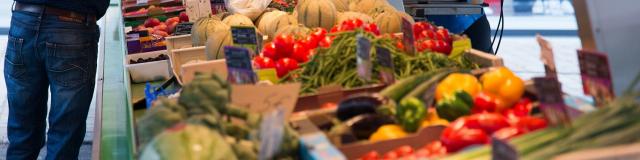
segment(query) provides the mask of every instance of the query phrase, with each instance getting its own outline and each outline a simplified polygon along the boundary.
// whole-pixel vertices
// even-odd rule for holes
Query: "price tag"
[[[231,29],[232,37],[234,46],[243,47],[251,50],[255,52],[252,53],[256,53],[258,52],[257,48],[258,40],[258,36],[254,27],[246,26],[232,26]]]
[[[149,3],[148,2],[148,0],[136,0],[136,4],[141,5]]]
[[[565,105],[561,88],[561,84],[559,82],[556,77],[537,77],[533,79],[534,83],[540,103],[540,108],[547,119],[551,124],[555,125],[559,125],[569,123],[570,119],[567,106]]]
[[[465,51],[472,48],[471,41],[469,38],[465,37],[464,38],[454,41],[453,40],[451,54],[448,56],[451,58],[455,58],[461,56],[465,53]]]
[[[394,72],[394,66],[392,60],[391,54],[389,50],[385,48],[377,46],[376,49],[376,55],[377,61],[380,65],[381,66],[380,71],[380,78],[384,84],[390,84],[394,83],[395,80],[393,70]]]
[[[356,45],[357,63],[357,69],[359,77],[366,81],[372,80],[371,79],[372,65],[370,52],[371,48],[371,42],[365,37],[361,35],[357,35]]]
[[[260,142],[259,159],[263,160],[272,159],[274,155],[276,155],[282,142],[284,136],[285,128],[284,126],[285,122],[285,111],[280,107],[273,111],[263,114],[259,132],[260,136]]]
[[[415,39],[413,31],[413,26],[409,20],[403,17],[402,20],[402,24],[403,42],[404,47],[405,51],[406,52],[410,55],[414,55],[416,52],[415,45]]]
[[[276,84],[278,81],[277,73],[275,69],[273,68],[269,68],[265,69],[258,69],[256,72],[256,73],[258,77],[259,81],[267,80],[273,83],[274,84]]]
[[[177,24],[175,28],[174,35],[182,35],[191,34],[192,26],[193,26],[193,22],[183,22],[178,24]]]
[[[491,137],[492,156],[492,160],[517,160],[518,158],[518,154],[515,148],[506,141],[493,137]]]
[[[228,72],[228,81],[233,84],[253,84],[257,82],[257,77],[252,68],[251,58],[250,51],[245,48],[236,47],[230,46],[225,46],[224,49]]]
[[[541,36],[538,34],[537,36],[536,34],[536,39],[541,48],[540,57],[540,58],[544,65],[545,69],[546,76],[551,77],[557,77],[556,67],[554,59],[554,54],[551,46],[549,42]]]
[[[184,0],[184,4],[186,11],[187,14],[189,18],[189,22],[194,22],[198,20],[199,18],[206,17],[210,16],[212,14],[211,1],[209,0]]]
[[[595,104],[599,107],[602,106],[614,98],[613,86],[608,58],[606,54],[599,52],[584,50],[578,50],[578,57],[582,81],[583,83],[583,90],[586,95],[590,95],[594,97]]]

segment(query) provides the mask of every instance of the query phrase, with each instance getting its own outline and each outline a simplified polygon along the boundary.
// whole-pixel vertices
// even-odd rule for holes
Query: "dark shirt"
[[[14,0],[17,2],[32,4],[36,4],[63,9],[80,13],[91,14],[95,15],[98,20],[105,14],[107,9],[109,5],[110,0]]]

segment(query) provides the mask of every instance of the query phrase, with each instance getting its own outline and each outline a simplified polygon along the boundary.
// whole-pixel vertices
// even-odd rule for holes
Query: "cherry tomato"
[[[430,24],[426,22],[416,22],[413,26],[414,33],[419,33],[426,30],[434,30],[434,27]]]
[[[437,33],[431,30],[425,30],[421,32],[420,33],[420,39],[437,39]]]
[[[309,51],[310,49],[306,47],[304,43],[300,42],[296,42],[294,45],[294,52],[292,56],[291,54],[291,58],[295,59],[297,62],[302,63],[307,62],[309,59]]]
[[[276,48],[275,44],[271,42],[266,42],[268,43],[265,43],[262,50],[262,54],[266,57],[268,57],[274,60],[276,60],[280,58],[276,53]]]
[[[392,151],[388,152],[383,155],[383,159],[388,160],[394,160],[400,158],[400,157],[396,152]]]
[[[438,40],[436,45],[440,47],[438,49],[440,53],[444,53],[445,55],[449,55],[451,53],[452,47],[447,42],[442,40]]]
[[[438,45],[436,41],[432,40],[424,40],[426,41],[421,41],[417,46],[417,50],[421,52],[422,51],[428,50],[433,51],[435,51]]]
[[[346,20],[345,22],[344,20],[340,26],[340,31],[350,31],[355,29],[356,28],[355,24],[351,21],[350,20]]]
[[[404,45],[402,41],[396,41],[396,44],[395,44],[398,49],[403,50],[404,50]]]
[[[442,156],[447,154],[447,150],[445,146],[439,141],[434,141],[424,146],[423,149],[429,150],[427,151],[431,154],[429,154],[429,158],[437,157]]]
[[[420,159],[424,159],[429,158],[431,153],[427,150],[429,149],[422,148],[415,151],[415,153],[416,157]]]
[[[437,37],[441,40],[448,41],[446,42],[450,41],[450,37],[449,32],[448,30],[443,28],[439,28],[436,32],[437,33]]]
[[[368,32],[373,33],[375,35],[380,35],[380,33],[379,29],[375,23],[367,23],[369,24],[364,24],[363,29]]]
[[[341,29],[340,25],[336,25],[332,27],[330,31],[330,33],[340,32],[341,30]]]
[[[277,75],[278,77],[282,77],[284,76],[290,71],[294,70],[298,68],[298,64],[294,59],[288,58],[282,58],[276,62],[276,69]]]
[[[380,159],[380,156],[378,152],[376,151],[373,151],[369,152],[364,155],[359,159],[363,160],[376,160]]]
[[[360,19],[356,18],[348,21],[352,21],[350,23],[354,25],[355,28],[359,28],[363,26],[364,22]]]
[[[333,41],[333,37],[327,36],[321,40],[318,44],[320,47],[325,48],[329,48],[331,45]]]
[[[253,62],[257,68],[261,69],[268,68],[275,68],[275,63],[271,58],[267,57],[265,57],[261,55],[262,56],[256,56],[253,60]]]
[[[295,42],[294,37],[291,35],[286,34],[282,34],[277,36],[276,36],[273,42],[275,45],[275,51],[279,58],[290,57],[293,52],[293,46]]]
[[[414,153],[414,149],[410,146],[408,145],[405,145],[401,146],[395,149],[393,152],[396,152],[399,157],[402,157],[410,155]]]
[[[317,27],[318,28],[314,28],[311,32],[310,37],[313,37],[316,41],[316,42],[324,38],[325,36],[326,38],[327,30],[323,28]]]

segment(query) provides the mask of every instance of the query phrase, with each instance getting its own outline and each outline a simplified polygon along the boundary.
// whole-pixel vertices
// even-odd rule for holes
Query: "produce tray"
[[[205,52],[205,46],[199,46],[197,47],[185,48],[172,50],[169,54],[170,54],[171,63],[171,67],[173,71],[173,73],[177,78],[181,85],[182,84],[181,77],[182,66],[188,63],[192,63],[202,61],[206,61],[207,59]]]
[[[387,85],[377,84],[378,85],[373,85],[349,89],[344,89],[338,86],[328,86],[318,89],[318,93],[314,94],[306,95],[300,97],[297,102],[294,111],[297,112],[308,110],[318,109],[322,104],[330,102],[333,103],[338,103],[342,98],[347,97],[351,95],[363,93],[371,93],[381,91]],[[473,49],[468,50],[463,55],[474,63],[478,64],[481,68],[498,67],[503,66],[503,59],[498,56]]]
[[[142,53],[133,54],[129,54],[125,60],[126,67],[129,71],[132,82],[137,83],[152,81],[169,79],[172,75],[169,65],[169,60],[165,60],[149,62],[133,64],[130,64],[129,60],[136,60],[139,58],[151,58],[156,57],[161,54],[168,54],[166,50],[160,50],[162,51],[157,51]]]

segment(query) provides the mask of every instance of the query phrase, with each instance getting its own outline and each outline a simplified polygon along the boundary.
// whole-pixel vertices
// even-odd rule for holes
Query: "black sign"
[[[252,84],[257,82],[257,77],[255,73],[252,68],[250,52],[248,49],[240,47],[226,46],[224,48],[225,53],[225,57],[228,71],[228,79],[231,83],[236,84]]]
[[[234,26],[230,28],[232,29],[231,30],[234,44],[243,45],[249,44],[252,45],[257,45],[257,36],[256,31],[254,27]]]

